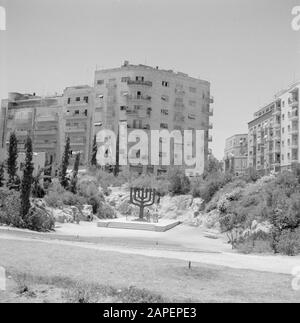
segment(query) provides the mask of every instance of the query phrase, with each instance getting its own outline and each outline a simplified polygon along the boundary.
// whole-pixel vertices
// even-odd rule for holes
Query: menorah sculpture
[[[130,203],[139,207],[140,209],[139,215],[139,219],[142,220],[144,219],[144,208],[153,205],[155,201],[156,194],[156,190],[155,189],[145,188],[147,189],[141,188],[131,188],[130,191]]]

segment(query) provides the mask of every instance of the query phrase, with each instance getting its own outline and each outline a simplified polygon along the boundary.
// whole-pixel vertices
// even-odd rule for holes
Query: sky
[[[291,26],[293,17],[291,13],[293,7],[300,4],[300,0],[0,0],[0,5],[6,8],[7,31],[0,31],[0,99],[7,97],[7,92],[35,92],[39,95],[61,93],[64,88],[71,85],[88,84],[92,85],[95,69],[119,67],[125,59],[134,64],[145,64],[187,73],[192,76],[207,80],[211,83],[211,93],[214,97],[213,141],[210,145],[215,156],[221,159],[224,151],[225,139],[236,133],[247,133],[247,124],[251,119],[255,111],[271,100],[275,93],[300,79],[300,31],[294,31]]]

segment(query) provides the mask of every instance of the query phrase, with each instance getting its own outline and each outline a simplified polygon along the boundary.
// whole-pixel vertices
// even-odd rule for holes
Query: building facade
[[[63,94],[50,97],[41,97],[34,94],[30,94],[10,93],[8,99],[2,101],[1,110],[1,116],[0,120],[1,124],[0,142],[2,159],[5,157],[10,134],[15,131],[18,142],[18,149],[20,153],[24,153],[24,145],[27,135],[30,135],[33,141],[33,148],[34,152],[39,153],[45,152],[45,160],[46,164],[54,164],[57,168],[61,161],[62,155],[67,136],[69,137],[72,151],[71,164],[76,153],[81,152],[81,164],[86,164],[89,159],[90,150],[93,131],[92,123],[94,110],[94,91],[92,87],[86,86],[67,87]]]
[[[126,60],[122,67],[95,71],[94,87],[88,85],[67,87],[62,94],[49,97],[42,97],[32,94],[10,93],[8,99],[2,101],[0,120],[0,152],[2,160],[5,157],[10,134],[14,131],[17,136],[20,153],[24,152],[24,142],[28,134],[32,137],[33,141],[34,152],[45,152],[46,163],[60,164],[66,138],[69,137],[73,157],[80,151],[82,165],[87,165],[90,160],[94,136],[102,129],[112,129],[117,135],[120,123],[126,123],[128,135],[132,130],[141,129],[148,133],[152,130],[179,130],[182,134],[183,130],[204,130],[204,139],[201,144],[203,151],[203,169],[209,153],[209,143],[212,139],[210,132],[212,125],[209,118],[214,114],[211,106],[213,99],[210,94],[210,82],[190,77],[186,74],[169,70],[163,70],[143,65],[131,65]],[[167,165],[152,166],[149,159],[146,167],[138,163],[131,163],[130,167],[140,172],[152,172],[156,173],[166,171]],[[172,165],[176,156],[175,146],[171,145],[170,164]],[[131,149],[130,153],[138,159],[142,153],[138,150]],[[190,168],[188,175],[196,175],[203,170]],[[192,153],[190,159],[194,158],[196,141],[191,139]],[[158,158],[163,159],[165,152],[160,150]],[[179,148],[183,150],[183,142]]]
[[[232,136],[225,141],[224,159],[224,172],[230,172],[236,175],[241,175],[245,174],[248,167],[248,134],[237,134]]]
[[[37,153],[45,152],[46,163],[56,163],[61,156],[62,151],[63,129],[62,119],[63,103],[63,96],[43,97],[37,96],[33,94],[10,93],[8,99],[2,101],[1,110],[1,120],[3,120],[0,139],[1,141],[2,155],[5,156],[10,134],[15,131],[18,142],[18,149],[20,153],[24,153],[24,146],[27,135],[30,135],[33,141],[33,150]]]
[[[212,138],[209,132],[212,128],[212,124],[209,118],[214,114],[209,104],[213,103],[213,99],[210,94],[210,83],[199,79],[193,78],[183,73],[176,73],[171,70],[163,70],[143,65],[132,65],[125,61],[123,65],[119,68],[101,70],[95,71],[95,83],[94,85],[96,94],[95,115],[95,133],[102,128],[108,128],[112,130],[116,133],[120,122],[126,122],[129,134],[133,129],[142,129],[146,131],[166,129],[170,131],[175,130],[204,130],[204,151],[205,161],[207,160],[208,152],[208,143]],[[166,167],[162,166],[156,167],[150,165],[147,169],[156,173],[164,171]],[[135,167],[145,170],[145,168],[138,165],[131,165]],[[134,151],[133,154],[139,155],[139,151]],[[171,159],[173,151],[171,147]],[[191,173],[188,175],[197,175]]]
[[[299,158],[299,96],[300,82],[293,84],[290,88],[277,94],[271,102],[255,113],[254,118],[248,125],[249,129],[248,144],[248,166],[253,168],[263,173],[276,172],[283,170],[290,170],[294,164],[299,164]]]

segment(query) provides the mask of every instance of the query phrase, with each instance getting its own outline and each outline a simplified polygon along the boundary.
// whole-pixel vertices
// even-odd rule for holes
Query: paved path
[[[245,269],[268,272],[290,274],[293,268],[300,265],[300,257],[276,256],[243,255],[229,252],[223,252],[217,253],[209,250],[197,251],[178,251],[150,248],[139,249],[130,247],[114,246],[99,244],[83,242],[56,240],[50,240],[35,238],[26,238],[0,232],[0,239],[19,241],[23,241],[38,242],[50,244],[73,246],[90,249],[116,252],[128,254],[143,255],[143,256],[169,258],[216,265],[239,269]]]

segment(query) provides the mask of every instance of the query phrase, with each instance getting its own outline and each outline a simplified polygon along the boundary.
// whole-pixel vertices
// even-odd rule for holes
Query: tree
[[[0,163],[0,186],[1,188],[4,184],[4,163]]]
[[[67,171],[69,164],[69,159],[71,154],[70,145],[70,139],[71,138],[67,137],[63,155],[61,168],[60,173],[60,184],[65,188],[67,188],[68,184]]]
[[[222,162],[220,162],[217,158],[212,155],[210,155],[208,159],[207,164],[205,168],[205,173],[208,174],[218,172],[222,172],[223,167]]]
[[[14,183],[16,178],[17,166],[18,151],[17,142],[17,138],[14,132],[13,131],[10,135],[9,141],[8,156],[7,163],[7,167],[8,179],[7,186],[11,187]]]
[[[33,173],[34,167],[32,162],[33,156],[32,141],[29,135],[26,140],[25,147],[26,155],[25,159],[25,163],[23,171],[23,177],[21,183],[21,194],[20,196],[21,200],[21,204],[20,215],[23,220],[27,215],[29,211],[31,206],[30,204],[31,186],[33,182]]]
[[[70,187],[70,191],[74,194],[76,194],[77,177],[79,168],[80,160],[80,153],[77,153],[76,156],[74,165],[72,178]]]
[[[93,166],[97,166],[97,157],[96,159],[97,154],[97,150],[98,150],[97,146],[96,135],[94,137],[92,150],[91,165]]]

